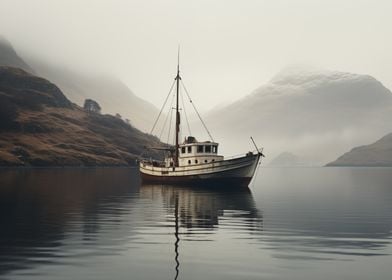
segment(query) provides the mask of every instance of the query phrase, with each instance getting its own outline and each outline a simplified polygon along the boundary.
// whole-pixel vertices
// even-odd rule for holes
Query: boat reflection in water
[[[256,207],[251,192],[249,188],[239,188],[235,186],[228,189],[194,186],[165,185],[141,184],[140,193],[142,199],[160,200],[165,208],[168,212],[167,219],[172,220],[174,237],[175,267],[175,279],[177,279],[179,274],[181,241],[193,241],[207,232],[212,233],[216,230],[229,230],[234,227],[236,231],[244,231],[247,233],[262,230],[262,216],[260,211]]]

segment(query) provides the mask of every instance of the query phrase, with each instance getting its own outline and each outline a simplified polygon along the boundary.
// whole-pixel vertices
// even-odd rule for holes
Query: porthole
[[[209,160],[204,160],[204,163],[207,163],[208,161]]]
[[[198,160],[195,160],[195,164],[198,164]]]
[[[188,164],[191,164],[191,160],[188,160]]]

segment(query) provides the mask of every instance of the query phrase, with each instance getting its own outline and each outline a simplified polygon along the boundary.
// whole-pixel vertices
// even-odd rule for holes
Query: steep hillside
[[[145,132],[149,132],[158,113],[158,109],[150,103],[137,96],[121,81],[108,75],[90,75],[72,70],[46,64],[38,58],[28,58],[28,63],[18,56],[11,43],[0,35],[0,66],[8,66],[20,68],[30,73],[36,74],[49,80],[57,85],[69,100],[83,107],[84,99],[95,99],[103,108],[103,112],[114,115],[118,113],[125,119],[129,119],[132,125]]]
[[[70,102],[63,94],[58,87],[46,80],[32,75],[20,69],[11,67],[0,67],[0,166],[87,166],[110,165],[133,165],[137,157],[145,151],[144,145],[158,145],[159,141],[155,138],[142,132],[111,115],[102,115],[95,113],[88,113],[78,106]],[[149,153],[144,156],[159,157],[158,153]]]
[[[392,167],[392,132],[379,140],[372,144],[358,147],[354,148],[350,151],[341,156],[336,160],[332,162],[327,164],[327,166],[381,166],[388,166]]]
[[[206,119],[218,140],[223,139],[228,142],[232,149],[239,146],[247,145],[249,135],[253,135],[258,142],[266,147],[266,153],[273,157],[287,150],[307,158],[321,165],[332,160],[350,148],[361,143],[373,141],[382,135],[392,130],[392,124],[388,119],[392,112],[392,93],[373,77],[343,72],[295,67],[286,69],[277,75],[267,84],[257,89],[250,95],[228,106],[213,112]],[[240,144],[241,139],[246,140]]]
[[[145,132],[149,132],[158,113],[158,109],[150,103],[135,95],[124,83],[117,79],[107,76],[97,76],[80,73],[71,70],[48,65],[43,63],[31,60],[30,63],[38,74],[54,82],[71,101],[82,106],[85,99],[91,98],[97,101],[102,107],[104,113],[114,114],[118,113],[124,118],[129,119],[132,125]]]
[[[34,73],[34,72],[30,66],[21,58],[18,55],[12,46],[10,42],[0,35],[0,65],[5,66],[10,66],[20,68],[30,73]]]

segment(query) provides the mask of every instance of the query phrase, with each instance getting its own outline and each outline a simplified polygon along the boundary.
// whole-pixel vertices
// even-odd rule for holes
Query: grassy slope
[[[36,77],[16,68],[8,67],[0,67],[0,113],[1,117],[0,130],[0,166],[87,166],[110,165],[131,165],[135,163],[135,159],[143,152],[145,145],[159,145],[159,140],[149,135],[145,134],[112,116],[85,112],[82,108],[70,103],[57,87],[44,79]],[[145,156],[160,157],[155,153],[150,153]]]

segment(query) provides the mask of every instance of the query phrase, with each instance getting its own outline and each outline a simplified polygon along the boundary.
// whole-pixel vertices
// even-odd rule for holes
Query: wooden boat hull
[[[144,162],[140,162],[139,167],[142,180],[145,183],[176,184],[198,185],[203,186],[248,186],[253,176],[260,158],[260,154],[253,154],[234,159],[218,161],[217,162],[181,167],[155,167]]]

